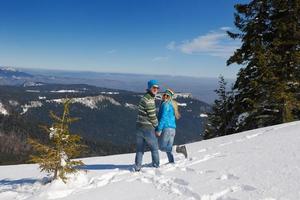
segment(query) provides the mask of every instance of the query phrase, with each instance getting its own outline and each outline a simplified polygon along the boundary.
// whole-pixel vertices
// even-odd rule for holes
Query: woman
[[[160,150],[166,152],[168,157],[169,163],[174,163],[174,157],[172,151],[174,139],[176,132],[176,119],[180,119],[180,114],[178,110],[178,106],[176,101],[174,99],[173,101],[174,91],[170,89],[167,89],[163,95],[162,98],[162,102],[159,111],[158,118],[159,122],[158,126],[156,130],[156,135],[161,138],[159,138],[159,142]],[[176,147],[176,152],[181,153],[182,153],[187,157],[186,146]]]

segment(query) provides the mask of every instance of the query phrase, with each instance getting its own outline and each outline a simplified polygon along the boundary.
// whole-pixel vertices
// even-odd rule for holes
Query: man
[[[156,115],[155,96],[158,92],[159,88],[158,80],[150,80],[148,83],[148,88],[146,93],[141,99],[139,103],[138,110],[138,114],[136,124],[137,131],[136,138],[136,148],[135,167],[135,171],[140,171],[142,165],[142,161],[145,148],[146,144],[150,147],[152,158],[152,166],[158,168],[159,166],[158,140],[155,134],[155,129],[158,124],[158,120]]]

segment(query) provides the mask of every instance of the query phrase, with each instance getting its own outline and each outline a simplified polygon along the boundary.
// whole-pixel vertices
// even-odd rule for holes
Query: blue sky
[[[226,60],[233,50],[239,46],[239,41],[233,41],[226,36],[225,31],[233,28],[233,22],[234,4],[241,2],[243,0],[25,0],[0,0],[0,65],[21,67],[72,70],[157,74],[184,75],[203,77],[215,77],[222,74],[229,78],[236,76],[239,66],[226,67]]]

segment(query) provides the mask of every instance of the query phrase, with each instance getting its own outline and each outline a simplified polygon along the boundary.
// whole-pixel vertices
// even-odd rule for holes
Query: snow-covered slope
[[[176,155],[176,165],[166,164],[167,160],[162,152],[161,157],[162,166],[158,169],[151,168],[146,164],[150,162],[150,154],[146,152],[144,161],[146,165],[141,172],[135,173],[130,171],[134,158],[134,154],[128,154],[104,157],[83,158],[86,165],[87,174],[83,172],[76,176],[71,177],[69,183],[65,185],[59,181],[55,181],[50,184],[43,185],[45,174],[40,174],[37,165],[0,166],[0,200],[21,199],[39,200],[44,199],[88,200],[95,199],[114,199],[118,200],[153,199],[176,200],[174,199],[202,200],[300,200],[300,122],[291,123],[259,129],[238,134],[200,142],[187,145],[190,157],[186,160],[180,155]]]

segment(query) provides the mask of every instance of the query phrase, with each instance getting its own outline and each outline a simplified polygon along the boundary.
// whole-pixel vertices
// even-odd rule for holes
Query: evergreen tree
[[[234,63],[243,65],[239,73],[234,87],[235,93],[235,100],[234,111],[238,115],[237,120],[238,127],[235,131],[242,131],[295,120],[299,111],[299,75],[300,66],[299,63],[299,18],[300,14],[299,9],[299,0],[253,0],[247,4],[239,4],[235,5],[235,25],[240,33],[227,32],[232,39],[241,39],[242,44],[227,61],[227,66]]]
[[[300,85],[300,22],[300,0],[272,0],[271,21],[271,30],[274,34],[270,49],[270,65],[273,69],[276,76],[276,80],[278,87],[276,87],[276,93],[275,97],[277,102],[282,122],[289,122],[300,118],[296,114],[300,109],[299,99]]]
[[[254,0],[247,4],[239,4],[235,5],[236,10],[235,17],[235,25],[240,31],[240,33],[236,33],[228,32],[229,36],[234,39],[238,38],[242,40],[242,44],[228,60],[227,65],[235,63],[245,65],[238,74],[238,77],[234,86],[234,90],[236,91],[235,111],[238,115],[237,122],[238,126],[236,131],[240,131],[252,129],[265,126],[267,122],[274,119],[274,113],[270,113],[272,110],[269,103],[266,99],[271,98],[272,88],[271,90],[273,75],[267,65],[267,51],[272,35],[269,29],[270,21],[269,12],[271,5],[270,0],[266,0],[262,1],[258,0]]]
[[[222,75],[219,78],[219,89],[215,90],[216,94],[218,95],[218,99],[216,99],[212,108],[212,112],[208,114],[208,123],[205,130],[204,139],[209,139],[215,137],[231,134],[234,132],[234,127],[232,123],[233,116],[232,109],[233,101],[233,97],[232,92],[228,92],[226,88],[227,87],[227,83]]]
[[[45,172],[53,174],[53,179],[60,179],[65,182],[67,181],[67,174],[78,172],[79,168],[78,167],[85,164],[80,160],[72,160],[70,159],[78,157],[81,153],[85,146],[80,144],[81,138],[79,135],[75,135],[70,133],[69,128],[72,123],[78,120],[78,118],[71,118],[69,109],[71,101],[70,99],[66,99],[64,103],[64,108],[63,113],[61,117],[57,115],[51,111],[50,116],[53,121],[52,127],[43,127],[49,135],[50,141],[50,145],[40,144],[37,140],[29,139],[29,143],[30,143],[37,154],[31,156],[31,161],[40,165],[40,169]]]

